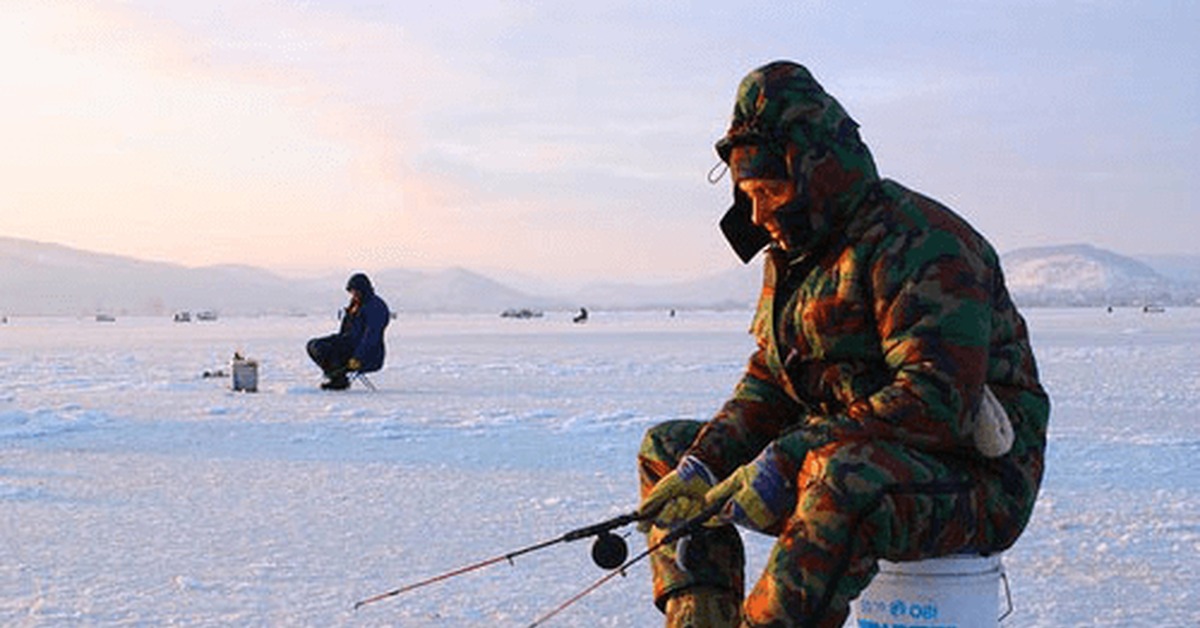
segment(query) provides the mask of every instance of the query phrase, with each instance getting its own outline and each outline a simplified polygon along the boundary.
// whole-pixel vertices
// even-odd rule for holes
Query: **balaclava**
[[[739,85],[730,128],[716,145],[717,153],[728,166],[734,183],[734,204],[720,224],[735,251],[746,263],[771,240],[769,235],[751,222],[751,200],[737,189],[737,181],[748,178],[790,179],[796,186],[796,198],[776,212],[790,254],[802,255],[825,241],[837,227],[842,226],[878,178],[873,159],[858,133],[858,126],[834,98],[825,92],[804,66],[788,61],[776,61],[750,72]]]

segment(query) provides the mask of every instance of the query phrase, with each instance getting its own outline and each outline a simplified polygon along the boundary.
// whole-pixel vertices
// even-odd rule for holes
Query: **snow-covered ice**
[[[355,601],[440,572],[552,538],[572,529],[628,512],[636,506],[635,454],[642,431],[664,418],[708,418],[730,392],[751,350],[748,312],[595,313],[586,325],[570,324],[571,311],[522,322],[491,316],[402,315],[389,330],[388,367],[371,377],[379,391],[323,392],[302,348],[307,338],[333,331],[336,321],[313,318],[225,318],[213,323],[176,324],[167,319],[11,319],[0,327],[0,625],[79,625],[466,626],[525,625],[604,574],[590,560],[589,541],[561,544],[353,611]],[[1039,363],[1053,402],[1048,470],[1041,498],[1027,534],[1003,557],[1016,607],[1004,626],[1200,626],[1200,455],[1200,309],[1174,308],[1154,315],[1131,309],[1026,310]],[[654,626],[661,621],[651,602],[644,560],[555,618],[551,626]],[[259,393],[233,393],[228,378],[204,378],[204,371],[227,370],[234,350],[259,361]],[[747,535],[752,579],[771,543],[767,537]],[[644,546],[631,535],[632,552]]]

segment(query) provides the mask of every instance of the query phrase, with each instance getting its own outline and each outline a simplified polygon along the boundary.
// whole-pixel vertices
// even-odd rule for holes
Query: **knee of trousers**
[[[877,500],[883,488],[901,485],[920,485],[943,482],[952,478],[960,479],[941,462],[929,455],[914,451],[894,443],[878,441],[834,442],[809,452],[802,465],[797,484],[802,488],[817,485],[849,502],[860,500]]]
[[[812,451],[805,462],[799,477],[800,494],[797,515],[806,520],[811,532],[829,538],[848,533],[856,538],[843,539],[862,552],[895,560],[914,560],[929,552],[938,553],[957,550],[974,544],[978,526],[978,495],[973,494],[971,480],[935,457],[890,443],[850,443]]]
[[[717,528],[706,528],[689,538],[686,543],[679,543],[662,547],[649,556],[653,578],[655,604],[661,611],[665,611],[668,597],[700,586],[728,592],[740,600],[744,597],[744,578],[745,555],[740,533],[732,526],[722,526]],[[656,528],[648,537],[648,543],[655,544],[667,532]]]
[[[309,340],[306,346],[306,350],[309,356],[315,361],[321,361],[327,359],[330,353],[332,347],[331,342],[328,337],[318,337]]]
[[[642,467],[649,463],[656,467],[667,467],[668,471],[676,466],[703,426],[703,422],[691,420],[672,420],[655,425],[646,432],[641,443],[638,456]]]
[[[806,493],[815,491],[835,498],[845,507],[859,500],[868,501],[878,495],[881,484],[892,480],[894,473],[883,472],[875,466],[875,447],[869,443],[839,443],[830,444],[810,451],[802,464],[797,481],[801,498]],[[803,498],[799,506],[803,508]]]

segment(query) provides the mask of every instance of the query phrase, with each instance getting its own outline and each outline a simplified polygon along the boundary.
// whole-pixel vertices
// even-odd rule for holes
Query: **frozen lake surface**
[[[303,353],[305,339],[334,331],[337,321],[312,318],[229,318],[210,323],[175,324],[168,319],[11,319],[0,327],[0,625],[524,626],[604,574],[590,562],[589,541],[561,544],[353,611],[355,600],[547,539],[636,508],[635,453],[643,430],[664,419],[710,417],[733,387],[752,348],[748,312],[595,313],[586,325],[571,325],[569,311],[539,319],[511,320],[488,316],[401,316],[389,330],[387,369],[370,377],[379,390],[318,391],[319,374]],[[1200,309],[1177,308],[1150,315],[1137,310],[1026,310],[1042,375],[1053,402],[1047,475],[1033,521],[1024,537],[1003,557],[1016,607],[1004,626],[1200,626]],[[648,569],[644,561],[554,618],[555,626],[653,626],[662,623],[650,600]],[[228,378],[203,378],[204,371],[227,370],[234,350],[260,361],[258,393],[232,393]],[[771,539],[747,534],[753,580]],[[630,536],[633,553],[644,544]]]

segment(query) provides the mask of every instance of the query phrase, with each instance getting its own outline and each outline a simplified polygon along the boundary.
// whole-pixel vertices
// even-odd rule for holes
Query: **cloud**
[[[1179,124],[1196,100],[1176,97],[1197,79],[1181,72],[1132,72],[1147,55],[1129,35],[1114,38],[1121,48],[1090,53],[1127,15],[1111,8],[1061,10],[1022,4],[1018,15],[996,18],[1009,9],[963,5],[947,17],[847,9],[828,3],[752,6],[450,2],[413,10],[402,3],[159,2],[49,3],[16,0],[0,4],[0,79],[7,98],[0,102],[0,165],[13,183],[0,190],[4,234],[183,263],[241,262],[277,267],[506,266],[528,272],[692,276],[734,264],[712,226],[727,202],[728,182],[709,187],[703,177],[715,161],[711,144],[724,130],[736,82],[754,65],[776,58],[802,58],[860,122],[884,172],[957,206],[1013,248],[1029,238],[1035,222],[1087,197],[1103,204],[1144,194],[1176,207],[1193,189],[1178,171],[1197,128]],[[1123,188],[1108,196],[1080,190],[1092,181],[1080,173],[1104,173]],[[1065,22],[1073,27],[1064,44],[1054,35]],[[1141,220],[1140,233],[1153,232],[1153,220]],[[1155,54],[1177,49],[1156,43]],[[1167,172],[1151,182],[1142,173]]]
[[[276,42],[236,32],[196,34],[173,23],[109,5],[30,4],[18,8],[0,35],[13,97],[0,102],[0,131],[9,147],[0,164],[14,182],[0,193],[4,212],[18,217],[19,227],[69,241],[98,231],[104,247],[160,258],[207,263],[234,254],[276,263],[305,249],[350,248],[352,239],[401,217],[406,196],[420,201],[429,195],[424,182],[406,179],[402,159],[411,135],[401,108],[359,102],[307,68],[278,62],[294,53],[332,57],[357,54],[349,46],[386,48],[421,65],[421,58],[368,25],[315,23],[316,15],[287,14],[287,36]],[[313,246],[314,239],[331,241],[328,246]],[[414,70],[407,80],[420,82]]]
[[[653,29],[621,11],[567,12],[556,17],[542,10],[482,3],[404,15],[362,13],[363,7],[254,3],[46,5],[34,2],[6,6],[5,58],[38,60],[15,72],[11,92],[22,96],[0,104],[0,131],[15,148],[0,163],[20,183],[0,192],[0,209],[19,218],[5,226],[10,234],[112,252],[196,264],[232,261],[279,266],[462,264],[470,261],[566,273],[590,271],[607,263],[633,273],[696,266],[682,259],[665,265],[651,247],[629,247],[646,227],[669,235],[671,214],[691,210],[662,200],[697,190],[712,159],[709,135],[696,135],[696,126],[719,127],[723,114],[690,101],[647,67],[630,73],[629,56],[644,47],[634,33]],[[588,21],[608,16],[629,28],[589,31]],[[547,38],[556,40],[557,54],[545,55]]]

